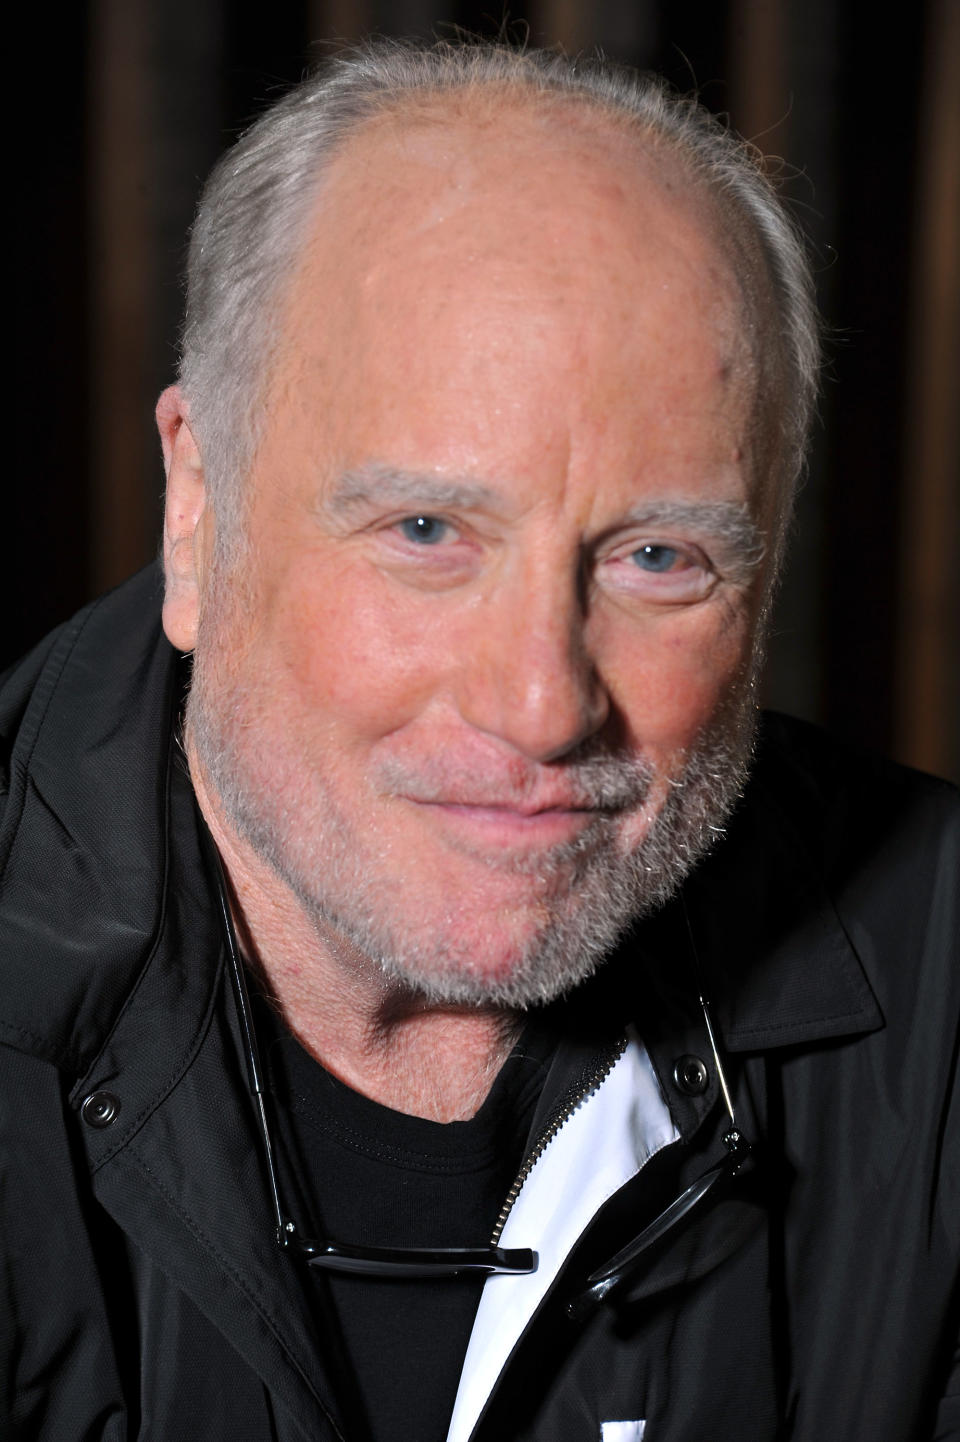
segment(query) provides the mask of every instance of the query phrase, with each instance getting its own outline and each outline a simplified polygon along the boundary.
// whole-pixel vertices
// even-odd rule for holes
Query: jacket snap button
[[[680,1057],[675,1063],[673,1075],[675,1084],[680,1091],[689,1096],[702,1095],[707,1089],[709,1078],[707,1067],[699,1057],[690,1054]]]
[[[120,1101],[115,1095],[107,1091],[96,1091],[88,1096],[81,1105],[81,1116],[88,1125],[98,1129],[106,1128],[114,1122],[120,1111]]]

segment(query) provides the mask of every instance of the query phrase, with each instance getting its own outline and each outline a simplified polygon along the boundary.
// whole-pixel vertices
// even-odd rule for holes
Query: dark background
[[[777,613],[765,699],[906,761],[960,779],[960,419],[960,0],[920,0],[896,8],[896,25],[880,24],[873,0],[542,0],[510,7],[508,33],[575,51],[599,46],[614,59],[659,71],[721,113],[765,152],[809,237],[829,336],[821,417]],[[8,405],[5,504],[9,589],[0,665],[14,657],[82,602],[139,567],[158,547],[162,471],[152,424],[152,402],[174,373],[185,238],[200,182],[219,152],[262,106],[338,43],[368,33],[449,35],[454,24],[489,36],[504,23],[498,7],[432,0],[273,0],[103,0],[34,10],[20,19],[6,159],[16,257],[11,272],[15,388]]]

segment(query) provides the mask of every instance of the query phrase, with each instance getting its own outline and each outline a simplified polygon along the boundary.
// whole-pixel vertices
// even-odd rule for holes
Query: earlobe
[[[173,645],[184,652],[195,646],[204,568],[204,541],[210,518],[203,522],[207,500],[202,458],[189,424],[187,401],[178,387],[172,386],[162,393],[156,411],[167,478],[164,529],[165,598],[163,612],[163,624],[166,635]]]

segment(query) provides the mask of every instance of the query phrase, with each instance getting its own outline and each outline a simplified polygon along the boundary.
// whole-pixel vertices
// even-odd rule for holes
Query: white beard
[[[226,630],[209,622],[201,637],[187,713],[188,738],[203,773],[232,829],[294,894],[322,939],[344,941],[375,965],[397,989],[431,1004],[491,1005],[519,1008],[550,1001],[572,989],[596,970],[632,922],[662,905],[720,834],[746,780],[754,737],[753,682],[743,680],[695,747],[683,757],[674,776],[656,775],[648,762],[591,743],[550,766],[603,811],[576,841],[525,857],[481,857],[491,870],[531,876],[535,884],[539,919],[534,933],[521,939],[498,976],[476,963],[477,909],[469,895],[445,897],[440,908],[423,905],[406,879],[403,858],[358,827],[323,774],[304,775],[304,763],[278,742],[275,717],[235,679],[216,674]],[[626,808],[650,813],[641,841],[627,850],[617,832]],[[442,758],[429,764],[432,776],[413,775],[412,784],[432,788],[445,767]],[[389,766],[376,779],[388,788],[394,779]],[[264,780],[264,756],[270,755],[270,776]]]

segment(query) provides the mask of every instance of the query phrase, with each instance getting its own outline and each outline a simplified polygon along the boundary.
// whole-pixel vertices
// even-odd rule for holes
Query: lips
[[[454,842],[472,848],[500,853],[531,851],[543,853],[575,843],[598,822],[598,812],[593,808],[546,806],[537,807],[454,801],[415,801],[410,802],[428,819],[431,828],[444,832]]]
[[[530,769],[514,760],[506,776],[502,767],[471,767],[444,758],[439,762],[432,757],[421,764],[392,758],[378,769],[379,788],[386,794],[424,805],[457,808],[529,818],[546,814],[597,813],[609,814],[638,807],[648,796],[654,769],[644,760],[607,754],[571,761],[561,767]]]
[[[621,808],[599,807],[579,797],[545,801],[525,799],[509,799],[472,796],[418,794],[407,791],[400,794],[402,799],[420,804],[509,817],[528,819],[551,814],[595,814],[601,811],[606,812]]]

